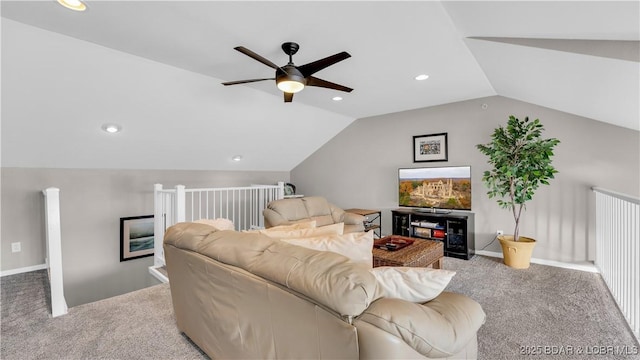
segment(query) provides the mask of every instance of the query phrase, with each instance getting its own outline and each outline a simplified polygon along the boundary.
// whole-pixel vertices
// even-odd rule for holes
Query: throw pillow
[[[378,291],[381,296],[391,298],[398,298],[417,303],[423,303],[431,300],[438,296],[446,287],[456,272],[447,270],[416,267],[379,267],[371,269],[371,273],[376,277],[378,285]]]
[[[280,225],[272,227],[267,229],[250,230],[246,230],[243,232],[259,232],[264,230],[269,231],[286,231],[304,229],[316,228],[316,220],[306,220],[304,221],[298,222],[290,224],[284,225]]]
[[[271,228],[267,229],[257,230],[257,232],[265,235],[269,237],[278,239],[295,238],[300,238],[317,236],[328,235],[343,234],[344,228],[344,223],[338,223],[330,225],[312,228],[289,230],[288,229],[282,230]]]
[[[218,230],[235,230],[233,222],[231,220],[223,218],[218,218],[216,219],[202,219],[194,221],[194,223],[199,223],[208,225],[213,227],[217,229]]]
[[[321,251],[329,251],[337,253],[347,257],[354,262],[366,264],[368,268],[372,268],[373,257],[372,253],[373,243],[373,231],[365,232],[350,233],[339,235],[340,234],[302,238],[294,238],[282,239],[283,242],[303,247]]]

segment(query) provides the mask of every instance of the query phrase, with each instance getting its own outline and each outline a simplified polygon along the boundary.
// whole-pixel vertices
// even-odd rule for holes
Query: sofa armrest
[[[400,339],[420,354],[430,358],[447,357],[458,353],[476,338],[478,330],[485,321],[485,313],[477,302],[461,294],[444,292],[436,298],[424,304],[413,303],[399,299],[383,298],[374,302],[358,318],[354,324],[357,328],[361,322],[373,325],[379,329]]]
[[[346,225],[361,225],[365,222],[365,217],[361,215],[353,213],[346,212],[342,209],[332,204],[329,204],[330,209],[332,217],[335,223],[343,222]]]
[[[361,215],[353,213],[346,212],[344,213],[343,222],[347,225],[363,225],[364,221],[365,221],[365,217]]]

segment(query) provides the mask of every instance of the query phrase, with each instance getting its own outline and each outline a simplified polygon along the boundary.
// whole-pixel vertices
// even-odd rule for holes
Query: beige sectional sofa
[[[348,213],[334,205],[330,203],[323,197],[312,196],[310,197],[296,198],[276,200],[269,203],[263,212],[265,227],[268,228],[281,225],[286,225],[300,222],[316,220],[317,226],[324,226],[339,223],[344,223],[344,232],[347,233],[364,231],[364,223],[365,217],[361,215],[353,213]]]
[[[164,242],[164,250],[174,309],[178,328],[212,358],[259,359],[364,359],[385,358],[389,359],[430,358],[475,358],[477,349],[477,331],[484,321],[485,315],[479,304],[464,295],[444,292],[433,300],[423,304],[413,303],[404,300],[378,297],[375,278],[365,264],[356,263],[337,253],[312,250],[273,239],[259,233],[246,233],[226,230],[220,231],[208,225],[193,223],[180,223],[167,230]]]

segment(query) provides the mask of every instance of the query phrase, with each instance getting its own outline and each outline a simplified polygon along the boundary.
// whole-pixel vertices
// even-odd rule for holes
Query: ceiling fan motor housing
[[[283,81],[294,81],[306,85],[306,79],[302,73],[293,65],[286,65],[282,67],[277,69],[276,70],[276,83],[278,84]]]

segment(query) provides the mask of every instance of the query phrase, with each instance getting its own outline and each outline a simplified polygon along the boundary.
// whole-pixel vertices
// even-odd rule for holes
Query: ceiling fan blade
[[[280,67],[275,64],[269,60],[246,48],[241,46],[240,46],[233,48],[236,50],[260,62],[274,69],[278,69]]]
[[[309,86],[323,87],[326,88],[338,90],[346,92],[351,92],[353,89],[345,86],[334,83],[324,80],[311,76],[307,78],[307,82],[306,85]]]
[[[255,79],[241,80],[237,81],[223,82],[222,84],[226,86],[231,85],[241,84],[255,82],[267,80],[275,80],[275,78],[262,78],[260,79]]]
[[[298,70],[306,77],[307,77],[323,69],[336,63],[351,57],[351,55],[346,52],[342,52],[304,65],[298,67]]]
[[[284,92],[284,101],[285,103],[290,102],[292,102],[293,97],[294,93],[290,93]]]

